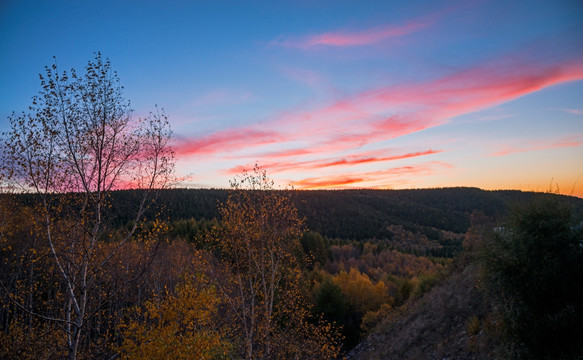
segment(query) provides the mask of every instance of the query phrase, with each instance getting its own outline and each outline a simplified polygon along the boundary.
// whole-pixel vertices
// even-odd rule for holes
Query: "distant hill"
[[[390,238],[391,234],[387,227],[391,225],[402,225],[406,230],[423,233],[431,240],[440,240],[438,229],[458,233],[465,233],[470,225],[470,216],[474,211],[478,211],[489,217],[496,219],[503,217],[511,204],[529,201],[538,196],[544,196],[540,193],[509,190],[495,191],[487,191],[476,188],[458,187],[454,188],[400,190],[332,190],[294,191],[294,198],[300,214],[305,217],[308,228],[330,238],[360,240]],[[198,220],[204,218],[208,220],[219,217],[217,205],[226,200],[230,190],[212,189],[172,189],[161,191],[158,203],[164,207],[164,216],[173,220],[193,218]],[[120,205],[131,203],[137,199],[136,191],[116,191],[114,197],[115,201]],[[545,196],[560,196],[572,205],[577,212],[583,212],[583,199],[567,196],[546,194]],[[120,221],[124,221],[123,206],[118,206]]]
[[[405,230],[425,235],[429,240],[443,242],[443,231],[459,234],[464,234],[470,226],[470,216],[475,210],[494,220],[502,219],[511,205],[530,201],[538,196],[548,196],[559,197],[573,206],[575,213],[583,214],[583,199],[569,196],[510,190],[487,191],[476,188],[463,187],[447,188],[400,190],[309,190],[293,191],[293,198],[301,216],[305,217],[307,228],[331,239],[357,240],[390,239],[392,234],[389,228],[393,225],[402,226]],[[197,220],[219,218],[217,206],[226,200],[231,189],[168,189],[160,191],[157,202],[163,218],[176,220],[193,218]],[[121,190],[113,192],[113,204],[111,218],[115,223],[122,225],[130,221],[131,210],[139,203],[141,191],[137,190]],[[29,194],[20,196],[23,202],[30,204],[34,201],[35,195]],[[153,209],[147,216],[151,218],[155,215]]]

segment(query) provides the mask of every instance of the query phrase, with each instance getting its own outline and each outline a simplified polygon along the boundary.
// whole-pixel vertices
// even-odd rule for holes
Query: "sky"
[[[518,189],[528,191],[554,191],[583,198],[583,3],[579,1],[237,1],[1,1],[0,6],[0,131],[8,130],[8,115],[25,110],[40,89],[38,74],[55,60],[61,70],[82,69],[97,50],[110,60],[120,78],[136,117],[144,117],[157,106],[164,108],[172,125],[179,187],[227,187],[234,176],[258,163],[279,186],[291,185],[297,189],[322,189],[367,188],[388,189],[469,186],[485,189]]]

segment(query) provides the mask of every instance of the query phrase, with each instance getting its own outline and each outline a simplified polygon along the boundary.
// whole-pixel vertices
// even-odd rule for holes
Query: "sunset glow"
[[[244,2],[142,3],[36,3],[8,2],[0,7],[2,36],[0,82],[6,94],[0,100],[0,131],[7,130],[9,113],[24,111],[40,88],[37,74],[56,57],[60,69],[82,68],[94,51],[102,51],[116,69],[137,117],[144,117],[157,104],[165,109],[173,128],[179,187],[228,187],[230,178],[259,163],[281,187],[290,184],[296,189],[407,188],[469,186],[487,189],[514,189],[542,191],[557,187],[563,193],[583,197],[583,36],[583,5],[576,1],[554,2],[451,1],[445,2],[261,2],[246,6]]]

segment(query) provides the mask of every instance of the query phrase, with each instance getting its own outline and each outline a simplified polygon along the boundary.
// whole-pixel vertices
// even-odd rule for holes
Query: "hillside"
[[[294,191],[292,198],[308,229],[330,239],[348,240],[363,242],[370,240],[382,240],[384,246],[404,252],[419,255],[452,258],[461,252],[463,236],[470,226],[470,220],[473,213],[485,216],[495,221],[501,221],[511,206],[530,201],[542,193],[526,192],[512,190],[488,191],[475,188],[449,188],[402,190],[335,190]],[[231,190],[211,189],[172,189],[160,192],[158,202],[163,210],[163,217],[170,219],[177,225],[181,220],[203,220],[220,219],[216,206],[225,201]],[[112,216],[121,225],[131,220],[126,216],[126,207],[136,202],[138,195],[135,191],[119,191],[114,194],[115,207],[118,212]],[[559,195],[551,195],[560,197],[574,207],[576,212],[583,213],[583,199]],[[199,230],[185,234],[191,239]]]
[[[470,225],[470,216],[474,211],[478,211],[491,218],[501,218],[510,204],[530,201],[541,193],[511,190],[487,191],[475,188],[456,187],[450,188],[401,190],[325,190],[295,191],[293,197],[301,215],[305,217],[308,228],[330,238],[361,240],[391,237],[386,226],[393,225],[403,225],[407,230],[424,232],[430,239],[438,240],[438,234],[431,229],[438,229],[458,233],[465,233]],[[161,191],[158,203],[163,206],[167,217],[174,220],[191,218],[198,219],[209,219],[218,218],[217,205],[226,199],[230,190],[214,189],[173,189]],[[113,199],[121,204],[131,203],[136,196],[134,191],[116,191]],[[583,211],[583,199],[559,195],[579,212]],[[118,213],[120,221],[125,217]]]
[[[469,360],[502,358],[507,359],[579,359],[583,353],[581,338],[583,319],[583,296],[579,285],[583,277],[583,231],[581,217],[573,214],[571,207],[555,198],[539,198],[534,201],[512,210],[502,227],[493,228],[494,224],[486,222],[474,223],[464,239],[464,254],[455,259],[444,274],[442,281],[422,296],[409,298],[407,302],[383,318],[362,342],[349,352],[348,359],[460,359]]]
[[[491,344],[484,333],[483,324],[488,317],[489,310],[477,285],[477,275],[474,266],[454,270],[443,283],[435,287],[418,300],[407,304],[401,309],[392,314],[379,325],[374,332],[349,353],[347,358],[351,360],[397,359],[420,360],[439,360],[443,359],[470,360],[493,359],[495,344]]]
[[[583,199],[516,191],[485,191],[473,188],[412,190],[278,191],[252,192],[247,191],[174,189],[161,192],[136,233],[136,241],[123,242],[123,236],[133,225],[128,215],[139,205],[140,192],[128,190],[110,193],[100,224],[108,229],[97,242],[100,257],[105,257],[110,250],[116,256],[110,266],[93,268],[92,306],[99,308],[104,295],[108,306],[91,318],[90,332],[83,339],[81,351],[96,358],[110,358],[133,349],[121,348],[127,338],[147,344],[167,330],[151,328],[160,310],[151,310],[150,318],[139,316],[130,309],[150,310],[154,304],[167,306],[168,324],[175,324],[173,306],[187,306],[181,310],[191,314],[209,310],[213,315],[212,321],[197,319],[197,326],[217,336],[220,351],[232,351],[227,358],[243,357],[242,340],[245,336],[239,315],[246,304],[237,296],[254,296],[256,287],[235,286],[236,282],[264,278],[252,272],[260,262],[251,255],[273,254],[287,260],[278,273],[290,277],[280,283],[290,287],[281,289],[286,297],[273,298],[272,304],[280,307],[282,315],[293,313],[301,315],[292,325],[286,321],[272,323],[285,334],[280,351],[303,353],[299,358],[402,359],[490,359],[498,347],[485,333],[495,323],[488,313],[491,307],[477,288],[477,271],[466,261],[483,235],[499,226],[512,226],[509,210],[513,204],[528,203],[535,199],[559,199],[573,207],[579,218],[583,211]],[[29,318],[26,309],[8,301],[16,295],[45,313],[61,313],[64,308],[63,280],[56,275],[47,235],[37,229],[44,220],[36,207],[34,195],[0,196],[0,215],[4,214],[0,252],[0,281],[4,289],[0,311],[0,347],[7,354],[24,354],[33,347],[61,355],[64,347],[54,348],[61,340],[33,334],[62,334],[57,324],[40,320],[24,328]],[[78,226],[63,226],[79,219],[79,203],[72,201],[77,194],[49,195],[50,203],[56,204],[58,225],[50,233],[64,253],[76,255],[57,258],[71,263],[71,269],[79,269],[78,262],[95,263],[83,252],[71,252],[66,242],[79,238]],[[135,326],[119,336],[118,327],[131,320]],[[184,349],[186,345],[172,334],[176,350]],[[237,268],[246,258],[254,263]],[[192,301],[203,295],[206,302]],[[26,333],[30,342],[19,341]],[[304,231],[302,218],[311,231]],[[315,340],[308,349],[304,344],[310,340]],[[323,349],[330,353],[314,356]],[[574,279],[570,274],[558,279]],[[195,310],[200,303],[206,308]],[[231,334],[223,329],[236,329]]]

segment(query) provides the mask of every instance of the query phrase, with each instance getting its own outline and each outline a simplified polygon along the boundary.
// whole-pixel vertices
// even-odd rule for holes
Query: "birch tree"
[[[104,297],[98,293],[108,280],[101,278],[102,270],[118,262],[121,249],[129,242],[139,238],[140,225],[145,213],[160,190],[170,185],[173,169],[173,153],[169,146],[171,134],[166,115],[158,110],[143,119],[135,119],[129,103],[123,96],[123,88],[108,59],[103,59],[100,53],[96,53],[81,75],[75,71],[59,72],[56,61],[40,75],[41,91],[33,99],[28,111],[10,116],[10,130],[2,134],[3,161],[1,167],[5,187],[16,188],[18,192],[32,193],[38,202],[38,237],[47,245],[49,255],[63,291],[61,311],[48,315],[29,307],[25,309],[37,317],[58,325],[66,335],[66,347],[69,359],[76,359],[84,336],[88,329],[91,318],[124,286],[120,283]],[[110,220],[112,191],[126,188],[140,189],[141,198],[135,207],[131,222],[122,232],[113,230]],[[142,268],[128,273],[127,282],[140,275]]]
[[[291,192],[274,190],[272,180],[268,178],[265,171],[256,166],[254,170],[232,181],[233,192],[219,209],[222,219],[222,229],[219,240],[224,252],[224,256],[231,273],[231,288],[224,292],[228,304],[235,315],[236,326],[239,330],[243,341],[242,357],[246,359],[313,358],[323,359],[335,357],[338,353],[337,335],[329,324],[309,322],[309,313],[303,292],[302,275],[297,256],[301,251],[300,238],[304,229],[303,223],[291,198]]]

